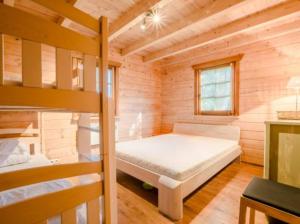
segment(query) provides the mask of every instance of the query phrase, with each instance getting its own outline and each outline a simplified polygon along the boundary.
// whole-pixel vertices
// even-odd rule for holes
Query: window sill
[[[194,114],[194,116],[198,117],[202,116],[203,117],[222,117],[235,118],[239,118],[239,115],[229,114],[214,114],[204,113],[200,113],[198,114]]]

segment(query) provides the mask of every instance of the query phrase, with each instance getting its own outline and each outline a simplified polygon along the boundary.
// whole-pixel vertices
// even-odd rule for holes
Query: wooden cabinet
[[[266,178],[293,186],[300,187],[300,121],[280,120],[282,121],[269,121],[265,122],[266,126],[265,148],[264,167],[264,175]]]

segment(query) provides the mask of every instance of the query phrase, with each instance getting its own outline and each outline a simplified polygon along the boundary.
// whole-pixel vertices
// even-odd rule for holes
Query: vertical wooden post
[[[41,43],[38,43],[26,40],[22,40],[22,81],[24,86],[31,87],[38,87],[36,88],[42,87],[42,60]]]
[[[68,89],[66,90],[72,89],[72,62],[71,51],[69,50],[58,48],[56,50],[56,85],[58,89]]]
[[[108,85],[108,53],[109,49],[108,44],[108,22],[106,17],[100,17],[100,39],[101,43],[100,56],[100,86],[101,90],[102,115],[100,110],[99,119],[101,127],[100,143],[101,145],[104,164],[104,205],[105,215],[104,219],[106,224],[117,224],[117,208],[116,185],[116,172],[115,149],[115,134],[114,113],[113,90]]]
[[[96,80],[96,58],[95,56],[87,55],[85,53],[84,58],[83,64],[84,68],[83,70],[84,74],[83,85],[84,91],[92,91],[96,92],[96,84],[95,86]]]
[[[4,38],[3,34],[0,34],[0,85],[1,87],[4,83]]]

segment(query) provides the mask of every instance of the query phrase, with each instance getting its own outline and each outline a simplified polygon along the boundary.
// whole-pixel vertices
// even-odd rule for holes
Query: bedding
[[[206,169],[217,161],[224,157],[228,157],[230,155],[239,155],[241,151],[237,141],[221,138],[217,138],[201,136],[173,133],[126,142],[121,142],[116,145],[116,154],[118,158],[139,166],[161,175],[164,175],[178,181],[182,181]]]
[[[31,185],[10,190],[0,192],[0,207],[24,200],[30,198],[48,193],[54,192],[72,187],[75,184],[67,179],[59,179],[61,180],[50,181]],[[77,223],[82,224],[87,223],[86,218],[86,213],[87,209],[85,204],[77,206],[76,211]],[[48,219],[48,224],[60,224],[61,222],[60,216],[56,216]],[[88,175],[85,175],[80,184],[86,183],[90,183],[94,180],[92,178],[88,178]],[[101,213],[100,216],[101,218]]]
[[[9,190],[0,192],[0,207],[4,206],[30,198],[40,195],[57,191],[69,188],[76,185],[83,184],[88,184],[93,182],[99,179],[99,175],[93,174],[89,175],[84,175],[77,177],[70,178],[44,182],[30,185]],[[16,171],[16,170],[32,168],[36,167],[52,165],[51,161],[47,157],[42,154],[37,154],[32,156],[31,156],[29,161],[25,163],[10,166],[2,167],[0,169],[0,173],[5,172]],[[77,206],[76,211],[77,223],[82,224],[87,223],[86,218],[86,204],[81,205]],[[56,216],[48,219],[48,224],[60,224],[61,222],[60,216]]]
[[[3,141],[0,141],[0,167],[4,167],[19,164],[25,163],[29,161],[30,159],[30,152],[29,147],[28,145],[20,144],[19,141],[15,140],[7,140]]]
[[[52,164],[51,162],[45,155],[41,154],[35,154],[37,155],[32,155],[30,156],[28,161],[24,163],[13,165],[2,167],[0,167],[0,173],[14,171],[22,169],[24,169],[36,167],[51,165]]]

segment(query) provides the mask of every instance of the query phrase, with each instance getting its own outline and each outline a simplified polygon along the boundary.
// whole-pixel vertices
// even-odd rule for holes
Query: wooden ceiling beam
[[[178,32],[188,28],[198,22],[214,15],[234,6],[247,1],[241,0],[233,0],[219,1],[211,0],[210,2],[200,9],[198,8],[187,17],[180,19],[172,24],[165,27],[159,34],[155,33],[146,38],[143,39],[137,42],[132,45],[122,49],[122,55],[129,55],[135,53],[155,44],[159,41],[164,40]]]
[[[3,4],[13,7],[15,3],[15,0],[3,0]]]
[[[66,20],[66,18],[62,16],[60,16],[57,21],[58,24],[60,25],[64,25],[64,24]],[[78,0],[67,0],[66,3],[70,4],[70,5],[74,6]]]
[[[135,25],[140,21],[141,21],[143,15],[150,9],[157,6],[159,3],[160,7],[162,7],[170,2],[172,0],[141,0],[128,10],[115,21],[111,24],[110,23],[109,32],[109,41],[113,40],[115,38],[121,34],[125,32]]]
[[[156,61],[163,58],[184,52],[191,50],[210,43],[227,38],[234,35],[253,29],[265,24],[279,20],[285,17],[300,11],[300,0],[290,0],[283,3],[250,15],[241,19],[232,22],[204,33],[198,35],[189,39],[174,45],[174,46],[163,49],[149,54],[144,57],[144,62],[149,62]]]
[[[67,18],[84,26],[96,32],[97,33],[99,33],[99,21],[88,14],[72,6],[72,5],[61,0],[60,1],[46,0],[32,0],[32,1],[41,5]]]
[[[260,28],[258,30],[256,29],[249,33],[243,34],[243,33],[235,36],[229,39],[221,40],[198,48],[196,52],[192,51],[193,52],[187,52],[183,54],[179,55],[175,55],[167,59],[164,63],[165,68],[171,67],[175,64],[182,66],[189,66],[195,63],[195,60],[205,57],[208,57],[213,54],[218,54],[223,52],[227,52],[229,50],[235,49],[252,44],[259,42],[265,41],[283,36],[289,35],[295,33],[300,32],[300,19],[297,19],[290,22],[285,23],[270,27],[269,26],[264,29]]]

